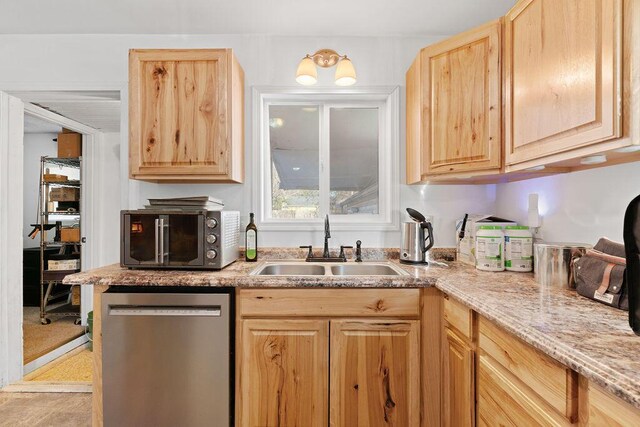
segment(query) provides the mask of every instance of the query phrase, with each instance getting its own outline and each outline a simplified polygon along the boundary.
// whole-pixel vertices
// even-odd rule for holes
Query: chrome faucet
[[[323,258],[329,258],[330,256],[328,243],[328,239],[331,238],[329,219],[328,214],[327,214],[325,218],[325,221],[324,226],[325,230],[324,243]]]

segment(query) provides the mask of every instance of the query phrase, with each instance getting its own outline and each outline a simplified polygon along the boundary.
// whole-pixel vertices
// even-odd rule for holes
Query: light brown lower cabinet
[[[329,322],[325,320],[287,320],[283,319],[267,320],[243,320],[242,331],[242,360],[240,368],[241,407],[243,425],[255,427],[262,426],[327,426],[328,340]]]
[[[359,290],[304,290],[300,292],[278,289],[274,290],[241,290],[238,297],[237,359],[236,425],[246,427],[292,426],[375,427],[420,427],[421,415],[420,291],[415,289],[379,289],[372,301],[371,291],[364,289],[359,297]],[[287,310],[271,312],[262,303],[276,305],[286,300]],[[290,314],[281,315],[288,310],[298,313],[310,313],[307,318]],[[405,316],[391,317],[389,313],[403,312]],[[341,304],[347,307],[340,311],[334,310]],[[349,297],[350,304],[344,305],[344,297]]]
[[[420,377],[419,354],[419,321],[415,320],[341,320],[331,321],[330,361],[330,425],[347,427],[354,426],[418,426],[420,422]]]
[[[242,352],[240,370],[241,425],[252,427],[285,426],[326,426],[330,418],[330,426],[420,426],[420,414],[419,320],[360,319],[356,320],[330,320],[250,319],[242,322]]]
[[[463,304],[443,294],[441,299],[443,315],[441,325],[424,324],[423,328],[440,328],[442,346],[440,372],[442,383],[442,425],[449,426],[621,426],[640,426],[640,410],[585,378],[486,318],[479,315]],[[422,376],[435,376],[424,363]],[[425,403],[429,396],[424,396]]]
[[[444,356],[443,382],[444,386],[443,392],[444,396],[443,419],[445,426],[460,427],[471,426],[475,425],[474,360],[474,352],[470,345],[454,330],[446,328],[445,332],[446,336]]]
[[[532,426],[536,425],[551,426],[569,426],[573,423],[552,409],[540,398],[530,391],[514,376],[489,356],[481,354],[478,359],[477,382],[477,426]]]

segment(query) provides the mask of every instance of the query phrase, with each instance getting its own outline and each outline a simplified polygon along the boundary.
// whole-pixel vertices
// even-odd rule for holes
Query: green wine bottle
[[[257,227],[254,222],[254,213],[250,213],[250,221],[246,228],[245,243],[245,260],[248,262],[253,262],[257,261],[258,257],[257,232]]]

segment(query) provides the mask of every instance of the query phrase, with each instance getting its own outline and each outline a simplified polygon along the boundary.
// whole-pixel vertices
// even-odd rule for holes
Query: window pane
[[[378,184],[379,180],[378,141],[379,133],[377,108],[330,108],[330,214],[379,214],[379,193]]]
[[[313,105],[304,106],[296,105],[286,106],[269,106],[270,150],[271,156],[272,218],[295,219],[315,218],[319,217],[319,119],[320,109]]]

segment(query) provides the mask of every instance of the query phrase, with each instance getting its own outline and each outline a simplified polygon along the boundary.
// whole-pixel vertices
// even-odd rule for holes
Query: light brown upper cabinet
[[[548,157],[543,163],[551,163],[590,153],[568,153],[577,149],[620,137],[622,133],[622,66],[621,62],[622,42],[622,0],[522,0],[505,16],[504,41],[504,78],[506,165],[520,165],[510,170],[522,169],[540,164],[530,161]],[[597,153],[604,147],[596,147]]]
[[[129,52],[129,162],[130,178],[152,181],[197,182],[242,182],[244,177],[244,72],[230,49],[162,49],[144,50],[134,49]]]
[[[425,181],[435,181],[471,175],[499,174],[502,165],[501,110],[501,22],[497,20],[436,44],[423,48],[407,73],[407,184]]]

